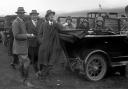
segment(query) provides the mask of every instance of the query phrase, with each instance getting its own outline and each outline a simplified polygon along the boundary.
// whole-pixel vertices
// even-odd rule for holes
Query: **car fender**
[[[105,56],[108,58],[106,59],[109,66],[110,66],[111,62],[111,60],[109,59],[111,59],[108,53],[103,50],[99,49],[96,49],[92,50],[89,52],[85,58],[84,63],[86,63],[89,57],[94,54],[100,53]]]

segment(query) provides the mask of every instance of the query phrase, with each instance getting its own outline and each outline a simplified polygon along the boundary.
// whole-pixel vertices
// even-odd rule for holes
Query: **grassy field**
[[[66,70],[60,65],[58,65],[51,76],[49,78],[48,77],[49,81],[40,81],[35,77],[32,67],[30,70],[30,77],[33,83],[36,87],[37,88],[31,88],[34,89],[128,89],[128,79],[127,79],[123,76],[117,75],[113,75],[109,76],[98,82],[91,82],[86,80],[74,73]],[[1,44],[0,45],[0,89],[31,89],[23,85],[20,81],[21,78],[20,78],[18,70],[14,70],[9,66],[10,62],[10,58],[7,53],[7,49]]]

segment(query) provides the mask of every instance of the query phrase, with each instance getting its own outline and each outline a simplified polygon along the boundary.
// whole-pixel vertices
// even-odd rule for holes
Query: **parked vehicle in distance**
[[[5,20],[4,22],[4,17],[0,17],[0,43],[2,40],[3,31],[6,30],[4,28]]]

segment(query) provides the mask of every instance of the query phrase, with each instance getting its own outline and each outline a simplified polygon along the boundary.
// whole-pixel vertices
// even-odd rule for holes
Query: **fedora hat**
[[[72,18],[73,17],[69,16],[65,19],[70,20],[72,20]]]
[[[66,22],[68,20],[72,21],[72,17],[70,16],[69,15],[66,19]]]
[[[40,14],[36,11],[38,10],[32,10],[30,14],[30,15],[35,14],[39,15]]]
[[[85,20],[84,18],[83,23],[89,23],[89,22],[86,18]]]
[[[45,17],[47,17],[51,14],[55,15],[55,12],[51,10],[47,10]]]
[[[16,14],[17,13],[26,13],[23,7],[18,7]]]

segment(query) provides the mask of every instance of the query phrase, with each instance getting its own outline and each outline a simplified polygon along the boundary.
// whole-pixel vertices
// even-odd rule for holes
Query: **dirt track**
[[[77,75],[69,71],[63,69],[62,67],[58,66],[54,73],[52,74],[55,74],[51,76],[50,81],[44,82],[45,81],[40,81],[36,79],[31,67],[31,77],[32,81],[38,88],[39,89],[128,89],[128,78],[127,80],[124,76],[116,75],[108,76],[108,77],[98,82],[90,82],[77,76]],[[30,89],[21,84],[19,74],[17,70],[13,70],[9,65],[10,61],[10,58],[7,53],[7,49],[1,44],[0,45],[0,89]]]

